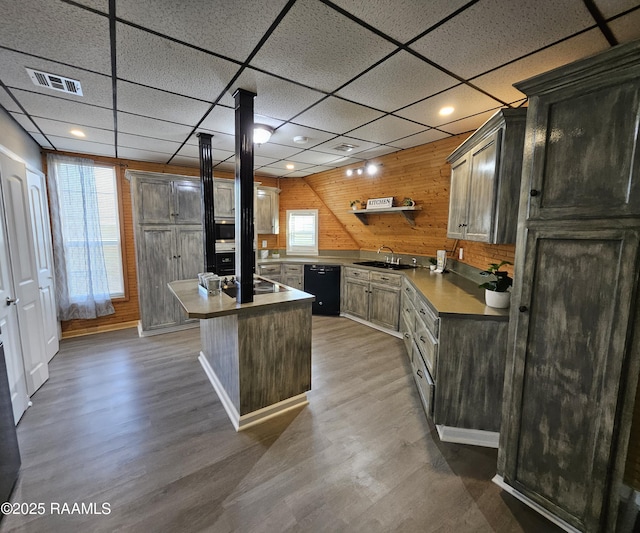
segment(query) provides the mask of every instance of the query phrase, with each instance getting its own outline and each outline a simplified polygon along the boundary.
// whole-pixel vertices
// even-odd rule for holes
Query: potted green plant
[[[503,261],[499,263],[491,263],[486,271],[481,272],[485,275],[491,275],[496,278],[478,286],[485,289],[485,301],[487,306],[498,308],[505,308],[509,307],[510,301],[510,293],[508,289],[513,285],[513,279],[509,276],[507,271],[501,271],[500,268],[506,265],[513,265],[508,261]]]
[[[353,210],[355,210],[359,209],[361,205],[361,201],[359,200],[352,200],[350,203],[350,205]]]
[[[405,197],[402,201],[402,206],[407,207],[411,207],[415,206],[415,202],[412,198],[408,197]]]

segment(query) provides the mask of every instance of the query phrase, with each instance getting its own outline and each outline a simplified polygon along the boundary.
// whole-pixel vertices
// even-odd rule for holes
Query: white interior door
[[[43,334],[43,320],[37,276],[28,195],[28,188],[25,166],[3,154],[0,154],[0,174],[5,212],[6,232],[10,251],[9,256],[18,313],[18,321],[27,389],[27,394],[32,395],[48,378],[48,365]]]
[[[9,381],[9,385],[15,422],[17,423],[27,408],[29,400],[27,393],[25,377],[17,316],[17,308],[12,302],[15,298],[11,275],[11,269],[9,261],[9,252],[5,228],[5,216],[2,201],[0,201],[0,340],[4,344],[5,359]]]
[[[29,198],[37,275],[43,319],[43,333],[45,348],[46,360],[50,361],[59,349],[58,325],[54,281],[52,244],[46,186],[44,176],[39,173],[26,169],[29,192]]]

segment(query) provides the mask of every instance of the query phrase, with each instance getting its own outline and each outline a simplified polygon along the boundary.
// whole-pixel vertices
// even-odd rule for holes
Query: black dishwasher
[[[313,294],[316,298],[312,305],[312,314],[325,315],[340,315],[340,281],[341,267],[338,265],[317,265],[313,264],[304,266],[304,291],[308,293]]]

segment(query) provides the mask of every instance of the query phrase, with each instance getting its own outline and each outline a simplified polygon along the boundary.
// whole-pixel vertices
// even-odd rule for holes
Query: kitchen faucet
[[[377,251],[378,255],[383,249],[387,248],[391,253],[391,263],[395,262],[394,261],[393,254],[394,254],[393,250],[389,247],[385,245],[382,245]],[[388,263],[388,258],[387,261]]]

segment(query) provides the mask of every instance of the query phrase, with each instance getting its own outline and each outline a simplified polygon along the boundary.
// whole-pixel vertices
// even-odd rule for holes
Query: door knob
[[[6,305],[8,306],[12,304],[16,305],[19,301],[19,298],[12,298],[6,297]]]

